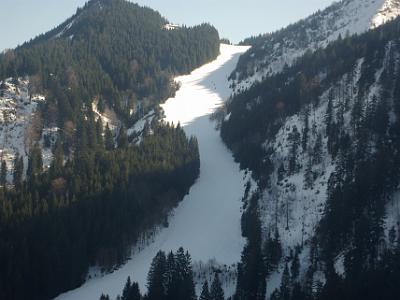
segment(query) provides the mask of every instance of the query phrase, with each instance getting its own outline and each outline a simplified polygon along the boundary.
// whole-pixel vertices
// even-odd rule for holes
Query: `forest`
[[[33,90],[39,92],[46,92],[47,100],[45,111],[49,114],[57,114],[60,127],[68,120],[76,120],[81,114],[82,106],[88,106],[96,99],[98,103],[98,110],[103,111],[106,105],[114,109],[121,118],[132,123],[139,117],[173,94],[177,88],[173,82],[173,77],[178,74],[185,74],[215,58],[219,53],[219,35],[215,28],[207,24],[191,27],[181,27],[174,30],[163,29],[168,22],[157,12],[123,0],[91,0],[83,8],[79,9],[75,15],[53,30],[28,42],[17,48],[6,52],[0,55],[0,78],[30,76]]]
[[[129,145],[122,136],[116,148],[107,148],[114,142],[103,138],[102,130],[84,128],[82,135],[88,130],[94,135],[90,138],[80,137],[73,159],[68,159],[64,164],[63,143],[59,140],[55,147],[55,157],[49,170],[44,173],[39,147],[32,148],[27,169],[26,180],[22,180],[23,162],[17,157],[13,177],[15,188],[2,187],[0,193],[0,226],[1,230],[0,257],[1,270],[0,277],[0,294],[2,299],[49,299],[61,292],[78,286],[83,283],[89,267],[93,265],[100,265],[106,271],[124,262],[132,246],[142,233],[164,222],[170,210],[179,203],[199,174],[198,144],[195,138],[187,139],[182,129],[155,123],[152,127],[153,134],[148,134],[138,146]],[[89,147],[90,142],[96,143]]]
[[[214,272],[214,278],[210,287],[207,280],[204,281],[199,298],[196,295],[191,258],[190,254],[181,247],[175,253],[171,251],[167,254],[163,251],[159,251],[153,259],[147,278],[147,286],[148,290],[146,294],[141,295],[139,287],[137,283],[131,281],[129,276],[121,293],[115,300],[180,300],[224,300],[225,298],[219,277],[218,272]],[[102,294],[99,300],[111,300],[107,294]]]
[[[156,11],[122,0],[91,0],[72,17],[56,28],[14,49],[0,54],[0,79],[28,77],[30,81],[29,94],[44,94],[47,100],[38,106],[39,125],[37,139],[32,141],[27,162],[21,153],[17,153],[12,166],[12,182],[7,182],[7,166],[4,160],[1,164],[0,216],[0,299],[50,299],[65,291],[78,287],[85,281],[90,266],[99,266],[105,272],[111,271],[126,260],[132,247],[141,235],[157,226],[168,226],[167,215],[183,198],[198,176],[200,164],[197,140],[193,137],[187,137],[179,124],[171,125],[160,122],[161,112],[158,105],[172,95],[178,87],[173,81],[174,76],[187,73],[219,55],[219,37],[216,29],[207,24],[191,27],[183,26],[170,31],[163,27],[169,22]],[[127,129],[150,110],[156,111],[156,118],[146,126],[139,143],[133,143]],[[95,111],[103,112],[107,108],[113,110],[118,118],[118,127],[114,128],[109,124],[104,124]],[[44,127],[57,129],[57,141],[41,141]],[[48,169],[43,166],[42,147],[51,147],[53,156],[51,165]]]

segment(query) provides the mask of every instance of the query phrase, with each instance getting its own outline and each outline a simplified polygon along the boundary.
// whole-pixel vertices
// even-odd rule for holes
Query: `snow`
[[[394,193],[394,194],[389,202],[386,206],[385,218],[384,223],[385,236],[387,237],[389,236],[389,232],[393,227],[396,231],[400,230],[400,190],[399,190]]]
[[[59,38],[72,27],[75,22],[75,19],[74,19],[66,25],[60,32],[55,35],[55,38]]]
[[[128,136],[130,136],[134,135],[135,137],[135,141],[139,144],[141,140],[141,136],[145,128],[146,124],[151,124],[151,123],[156,115],[156,114],[153,109],[151,111],[140,119],[130,128],[127,131]]]
[[[264,143],[264,148],[269,150],[271,160],[275,168],[270,178],[270,186],[264,190],[260,202],[261,219],[264,236],[274,233],[275,228],[278,230],[283,251],[286,258],[297,246],[303,246],[300,254],[300,279],[304,277],[310,263],[310,254],[311,242],[317,227],[324,213],[327,199],[328,180],[333,172],[335,172],[337,163],[328,152],[327,145],[325,118],[329,96],[332,95],[333,115],[336,117],[343,97],[347,99],[349,107],[344,113],[344,127],[351,134],[351,108],[360,94],[358,83],[362,75],[363,66],[365,59],[361,57],[355,64],[352,71],[345,75],[325,90],[322,94],[317,105],[305,105],[302,111],[292,116],[286,118],[275,136]],[[304,116],[307,109],[309,113],[309,137],[307,151],[298,150],[296,161],[301,162],[298,170],[292,174],[286,173],[282,180],[278,182],[278,168],[282,163],[287,171],[291,148],[290,136],[294,126],[298,132],[302,132],[304,127]],[[312,156],[314,146],[319,134],[322,138],[322,149],[321,162],[313,164],[312,169],[316,177],[311,187],[305,184],[307,165]],[[267,280],[267,300],[280,283],[282,270],[284,266],[283,261],[278,269],[271,274]],[[371,83],[365,95],[365,102],[381,90],[380,83],[383,68],[378,67],[375,74],[375,81]],[[335,261],[335,268],[341,276],[344,272],[343,255],[339,255]],[[321,270],[316,270],[314,282],[318,281],[323,283],[325,279]],[[397,216],[388,213],[387,224],[392,224],[397,220]],[[248,109],[257,109],[259,99],[255,98]],[[386,48],[386,57],[390,56],[390,44]],[[394,208],[387,209],[393,213]]]
[[[173,24],[165,24],[163,27],[164,29],[169,30],[174,30],[179,28],[180,26],[181,25]]]
[[[104,112],[100,112],[98,109],[98,99],[95,99],[92,103],[92,110],[98,118],[100,118],[102,122],[104,129],[108,125],[111,130],[116,130],[119,126],[120,128],[120,122],[114,110],[107,105],[105,105],[105,107]]]
[[[260,49],[257,48],[251,49],[247,55],[250,60],[247,66],[247,73],[243,80],[235,81],[235,92],[239,92],[248,88],[265,77],[281,72],[285,65],[291,65],[308,50],[315,50],[322,47],[326,47],[329,43],[336,40],[340,34],[343,38],[348,35],[359,34],[363,33],[370,29],[375,28],[387,22],[400,15],[400,0],[348,0],[335,3],[325,10],[317,13],[303,20],[296,31],[289,31],[285,37],[280,41],[274,40],[274,34],[265,37],[265,45],[261,46],[265,55],[260,55]]]
[[[7,180],[11,182],[11,173],[16,153],[23,156],[24,164],[26,170],[30,146],[37,142],[43,143],[41,137],[36,137],[40,140],[35,140],[35,135],[32,129],[37,125],[35,120],[37,107],[38,103],[45,101],[45,96],[38,94],[34,95],[30,95],[29,90],[29,77],[14,79],[11,78],[4,80],[5,89],[0,90],[0,159],[6,162],[8,171]],[[52,159],[52,155],[51,151],[43,151],[43,157],[45,166],[49,165]]]
[[[234,161],[231,154],[224,144],[215,128],[215,124],[210,120],[210,116],[215,109],[221,106],[231,93],[227,79],[230,73],[235,67],[240,54],[246,51],[248,47],[221,45],[221,55],[214,61],[194,71],[189,75],[175,78],[182,84],[175,97],[170,99],[162,106],[165,112],[165,120],[177,124],[179,121],[188,135],[194,135],[198,138],[201,161],[201,172],[199,178],[186,197],[170,216],[169,227],[160,229],[149,244],[142,249],[138,249],[130,260],[120,269],[104,276],[89,279],[82,287],[59,296],[59,300],[77,299],[98,300],[101,293],[108,293],[112,299],[121,291],[128,276],[139,283],[142,291],[146,291],[146,278],[152,258],[161,249],[167,251],[175,251],[182,246],[190,252],[196,269],[201,272],[199,265],[203,264],[226,268],[229,272],[240,259],[245,240],[241,236],[240,220],[241,216],[241,199],[245,190],[244,185],[249,178]],[[233,283],[224,285],[229,297],[233,291]]]

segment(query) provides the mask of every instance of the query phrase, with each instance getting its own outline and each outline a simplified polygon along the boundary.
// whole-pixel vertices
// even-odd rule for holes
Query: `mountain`
[[[324,10],[316,13],[307,18],[275,32],[244,40],[243,43],[252,45],[252,47],[246,54],[242,56],[235,71],[232,74],[230,78],[235,91],[240,91],[246,89],[254,83],[262,80],[262,78],[281,72],[286,66],[290,66],[300,57],[308,51],[314,51],[319,48],[325,47],[340,36],[343,38],[350,35],[363,33],[372,28],[375,28],[394,18],[400,14],[400,1],[396,0],[343,0],[333,4]]]
[[[400,49],[399,31],[400,19],[396,19],[365,33],[342,38],[312,52],[308,51],[279,72],[272,72],[258,83],[234,95],[225,108],[227,113],[220,134],[243,168],[251,170],[257,182],[258,190],[247,198],[242,219],[242,231],[247,240],[238,272],[236,299],[303,299],[396,299],[400,291],[396,282],[399,275],[400,231],[399,191],[400,103],[399,95],[400,81],[399,67]],[[324,14],[330,15],[339,8],[362,3],[358,1],[343,1],[314,16],[310,20]],[[379,1],[364,1],[364,8],[381,5]],[[393,6],[397,3],[389,1],[384,4]]]
[[[168,21],[157,12],[122,0],[92,0],[61,25],[51,31],[0,55],[0,141],[1,145],[0,192],[0,299],[49,299],[84,283],[90,266],[96,266],[104,272],[109,272],[121,265],[127,259],[133,246],[143,233],[163,224],[171,211],[184,197],[199,175],[200,159],[197,139],[186,135],[181,127],[161,122],[162,114],[159,104],[174,94],[178,87],[172,79],[177,75],[191,72],[195,68],[216,58],[219,53],[219,37],[216,29],[207,24],[191,27],[168,26]]]
[[[134,123],[157,107],[159,103],[174,94],[176,87],[172,79],[174,75],[187,73],[199,66],[215,58],[219,52],[219,34],[212,26],[205,24],[190,28],[184,27],[167,30],[164,26],[169,22],[157,12],[122,0],[91,0],[73,16],[55,29],[17,48],[0,55],[0,77],[5,83],[13,78],[15,84],[18,78],[25,80],[17,88],[14,84],[8,89],[9,99],[16,99],[21,95],[13,95],[15,89],[24,90],[29,86],[26,96],[38,95],[46,99],[41,106],[41,121],[44,125],[47,140],[54,139],[58,129],[67,131],[68,124],[76,126],[77,120],[82,117],[82,108],[89,109],[102,116],[104,123],[117,130],[122,124],[126,127],[132,127]],[[26,146],[20,147],[28,137],[21,133],[18,141],[10,136],[3,144],[13,147],[5,154],[12,157],[17,151],[25,157],[29,150]],[[16,101],[11,101],[9,106],[0,107],[1,111],[15,111],[17,119],[30,119],[31,114],[26,115],[16,108]]]

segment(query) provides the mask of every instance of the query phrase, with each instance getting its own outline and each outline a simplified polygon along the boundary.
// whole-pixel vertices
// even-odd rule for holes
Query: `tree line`
[[[163,251],[159,251],[153,259],[147,278],[147,293],[142,296],[140,292],[138,284],[134,282],[132,283],[129,276],[127,280],[121,295],[117,296],[116,300],[198,300],[224,300],[225,298],[221,283],[219,277],[218,272],[215,272],[213,281],[210,287],[207,280],[203,283],[200,296],[197,298],[195,290],[195,284],[193,278],[193,273],[190,254],[181,247],[175,253],[171,251],[167,254]],[[111,300],[107,294],[102,294],[99,300]]]

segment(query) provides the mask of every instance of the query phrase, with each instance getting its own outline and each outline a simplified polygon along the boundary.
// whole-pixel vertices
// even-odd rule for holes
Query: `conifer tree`
[[[305,188],[309,189],[313,187],[314,179],[313,166],[312,159],[310,156],[307,161],[307,163],[304,175],[304,182]]]
[[[29,155],[28,162],[27,175],[27,179],[30,181],[35,181],[35,179],[43,170],[43,164],[41,148],[36,144],[31,151]]]
[[[297,152],[300,145],[300,135],[298,131],[297,126],[293,126],[292,131],[289,135],[290,146],[289,161],[289,170],[290,174],[297,172],[299,164],[298,165],[297,158]]]
[[[286,262],[285,266],[282,276],[280,288],[280,292],[281,298],[283,300],[290,300],[290,295],[291,283],[289,270],[288,265]]]
[[[304,153],[307,149],[308,142],[309,136],[309,113],[308,109],[307,109],[304,114],[304,125],[302,133],[302,149]]]
[[[206,279],[205,282],[203,284],[202,289],[199,300],[212,300],[209,289],[208,282]]]
[[[3,160],[1,161],[0,178],[0,185],[4,187],[6,187],[5,186],[7,182],[7,164],[5,160]]]
[[[19,187],[20,187],[22,183],[23,173],[24,168],[23,157],[19,155],[19,153],[18,152],[15,156],[14,162],[13,181],[14,186],[18,188]]]
[[[168,300],[172,300],[177,299],[179,291],[179,276],[176,262],[174,253],[171,251],[168,255],[167,259],[166,276],[166,286],[167,292],[166,299]]]
[[[222,288],[221,283],[219,277],[217,273],[215,273],[213,281],[211,286],[210,295],[212,300],[223,300],[225,299],[224,292]]]
[[[121,300],[129,300],[129,298],[128,298],[131,288],[131,281],[130,277],[128,277],[125,285],[123,290]]]
[[[159,251],[153,260],[148,274],[147,281],[147,286],[148,290],[147,299],[150,300],[164,300],[166,297],[165,285],[166,265],[166,259],[164,251]]]
[[[104,140],[106,150],[110,151],[114,149],[115,147],[114,138],[112,133],[109,127],[108,122],[105,129],[105,135]]]
[[[130,292],[129,292],[127,300],[141,300],[142,297],[141,297],[139,285],[137,282],[133,282],[131,286]]]
[[[313,162],[314,164],[318,164],[321,163],[322,159],[322,148],[323,150],[322,136],[319,132],[317,135],[317,138],[314,146],[313,153]]]
[[[53,154],[54,152],[53,160],[50,167],[50,175],[52,178],[56,178],[61,175],[64,162],[64,152],[61,140],[62,139],[58,138],[54,146],[54,149]]]
[[[128,138],[127,133],[125,127],[125,126],[122,125],[120,129],[119,134],[117,140],[118,148],[125,148],[127,147],[129,142],[128,143]]]
[[[97,122],[96,123],[96,139],[98,144],[100,148],[103,148],[104,146],[103,129],[103,124],[101,118],[98,118]]]
[[[326,135],[329,139],[331,136],[332,125],[333,119],[333,100],[334,94],[333,96],[333,92],[332,88],[329,92],[328,98],[328,102],[327,109],[325,116],[326,134]]]
[[[291,272],[292,280],[294,281],[298,278],[300,269],[300,264],[298,251],[296,249],[296,252],[292,261],[290,270]]]
[[[100,300],[110,300],[110,297],[107,295],[103,294],[100,296]]]

